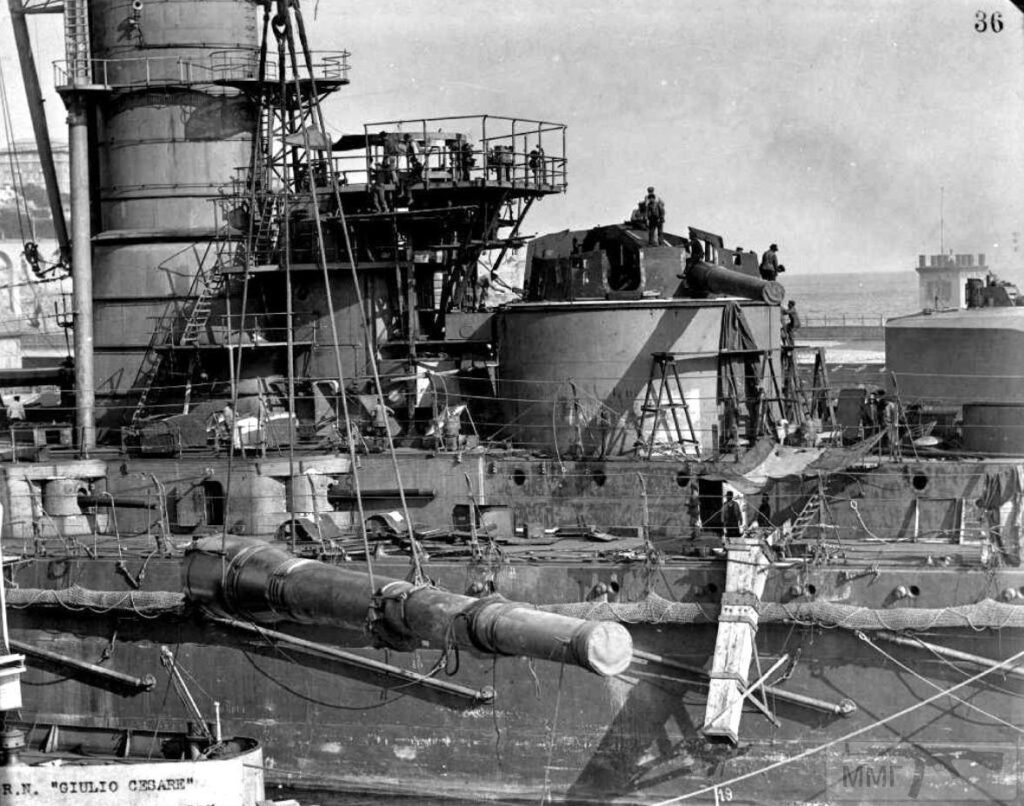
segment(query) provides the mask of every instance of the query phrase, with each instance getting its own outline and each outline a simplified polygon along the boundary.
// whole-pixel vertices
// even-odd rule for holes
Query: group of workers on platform
[[[378,138],[381,143],[381,159],[374,162],[369,176],[368,189],[373,212],[388,212],[394,210],[397,204],[411,202],[411,187],[426,180],[429,169],[446,172],[440,177],[455,182],[468,181],[477,164],[476,151],[469,136],[458,132],[451,138],[418,140],[410,133],[399,135],[380,131]],[[486,152],[485,176],[500,182],[513,181],[517,161],[513,145],[492,145]],[[541,144],[537,143],[520,164],[533,184],[544,185],[549,182],[549,162]]]

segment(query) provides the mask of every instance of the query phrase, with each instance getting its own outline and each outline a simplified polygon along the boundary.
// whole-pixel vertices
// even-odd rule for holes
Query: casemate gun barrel
[[[397,649],[426,645],[442,648],[453,641],[460,646],[495,655],[514,655],[570,663],[607,677],[623,672],[632,660],[632,641],[628,630],[618,623],[589,621],[536,610],[532,605],[491,597],[479,599],[401,580],[375,577],[376,591],[371,592],[367,573],[294,556],[272,544],[243,537],[212,537],[197,541],[188,552],[183,565],[183,588],[189,601],[217,614],[245,618],[264,623],[284,622],[363,629],[369,622],[377,639]]]
[[[784,288],[778,281],[769,281],[721,266],[703,261],[699,261],[687,267],[687,278],[690,285],[707,292],[725,294],[756,300],[760,300],[770,304],[781,304],[785,294]]]

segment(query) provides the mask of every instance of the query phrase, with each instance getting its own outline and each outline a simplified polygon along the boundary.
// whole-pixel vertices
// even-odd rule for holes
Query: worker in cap
[[[665,217],[665,204],[655,193],[654,187],[650,186],[647,190],[647,195],[645,200],[649,245],[660,245],[663,240],[663,228]]]

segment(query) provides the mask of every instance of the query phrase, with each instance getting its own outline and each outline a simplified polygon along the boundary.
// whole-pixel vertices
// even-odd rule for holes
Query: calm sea
[[[865,273],[792,274],[787,272],[779,278],[785,287],[787,300],[795,300],[802,316],[816,319],[841,316],[876,320],[918,311],[918,275],[914,272],[898,271],[893,272]]]
[[[868,273],[793,274],[787,272],[779,278],[785,287],[787,300],[796,300],[802,316],[817,319],[841,316],[874,320],[918,312],[920,308],[918,300],[918,274],[912,270]],[[1024,290],[1024,269],[998,271],[999,278],[1011,282]]]

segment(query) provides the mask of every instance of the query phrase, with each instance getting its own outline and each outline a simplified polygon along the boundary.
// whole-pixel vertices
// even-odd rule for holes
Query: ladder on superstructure
[[[815,360],[811,383],[809,409],[811,415],[820,417],[823,421],[828,418],[829,428],[833,430],[837,428],[835,405],[831,395],[831,384],[829,376],[825,347],[818,347],[815,351]]]
[[[179,318],[172,303],[156,325],[146,353],[132,388],[142,389],[131,419],[131,425],[136,425],[146,414],[151,396],[164,364],[165,352],[162,348],[171,343],[180,348],[194,346],[205,329],[211,314],[213,301],[223,290],[226,280],[223,267],[229,265],[235,268],[253,269],[259,260],[272,257],[276,242],[276,197],[271,196],[263,201],[251,248],[226,237],[220,240],[213,265],[207,271],[201,262],[187,297],[194,300],[179,336],[174,338],[175,325]]]
[[[158,322],[132,388],[142,388],[131,419],[131,425],[136,425],[146,414],[151,394],[156,387],[156,382],[164,365],[165,354],[162,348],[171,342],[177,317],[173,311],[167,311]],[[220,270],[220,257],[208,271],[200,265],[188,295],[196,299],[186,319],[181,335],[174,343],[181,348],[197,343],[199,334],[203,332],[209,319],[213,299],[223,288],[224,276]]]
[[[647,415],[653,415],[652,429],[650,437],[646,442],[646,459],[652,458],[658,426],[659,416],[667,409],[671,416],[678,444],[683,445],[690,444],[694,446],[697,457],[701,454],[700,443],[696,436],[688,403],[685,398],[678,372],[675,355],[668,352],[654,352],[652,356],[652,363],[644,401],[640,411],[640,418],[637,428],[642,441]],[[677,411],[683,409],[689,436],[684,436]],[[674,383],[678,399],[674,400],[670,380]],[[653,391],[656,380],[659,384],[656,398]]]
[[[810,528],[817,528],[821,526],[823,521],[822,511],[823,505],[823,498],[820,490],[816,490],[809,498],[793,522],[787,542],[796,542],[802,539]]]
[[[72,83],[91,83],[91,52],[88,7],[87,0],[64,0],[64,21],[65,53],[68,60],[69,77]]]
[[[825,517],[829,514],[828,499],[823,478],[819,477],[815,491],[811,494],[792,523],[791,530],[782,543],[783,548],[803,540],[811,530],[815,530],[818,549],[829,556],[842,549],[837,525],[831,517]]]

